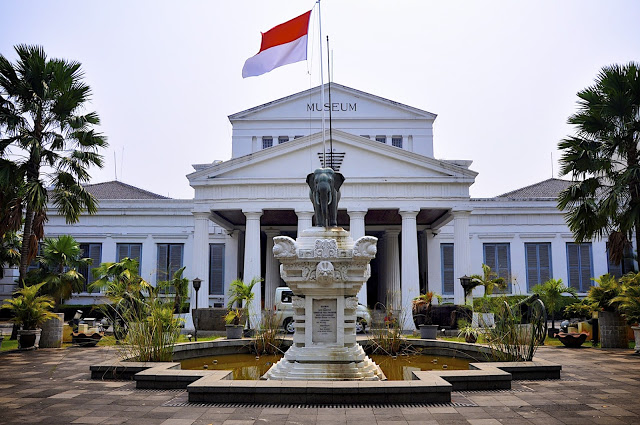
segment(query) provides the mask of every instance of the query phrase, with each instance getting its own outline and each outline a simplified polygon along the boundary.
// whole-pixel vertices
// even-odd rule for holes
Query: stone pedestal
[[[267,379],[288,380],[381,380],[386,379],[379,367],[367,357],[362,348],[356,341],[356,309],[358,304],[357,293],[370,276],[370,261],[375,257],[377,238],[368,236],[361,237],[355,243],[348,232],[341,228],[314,228],[303,230],[297,241],[285,236],[274,238],[273,254],[281,263],[281,276],[295,295],[293,299],[295,329],[293,344],[282,359],[263,376]]]

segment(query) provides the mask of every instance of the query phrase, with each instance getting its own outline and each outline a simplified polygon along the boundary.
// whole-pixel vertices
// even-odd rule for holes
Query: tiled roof
[[[547,180],[528,186],[505,193],[496,197],[496,198],[519,199],[538,199],[542,198],[549,199],[556,199],[560,193],[562,191],[571,185],[571,181],[552,178]]]
[[[110,181],[96,184],[90,184],[85,186],[86,190],[100,200],[138,200],[161,199],[170,199],[170,198],[147,191],[118,181]]]

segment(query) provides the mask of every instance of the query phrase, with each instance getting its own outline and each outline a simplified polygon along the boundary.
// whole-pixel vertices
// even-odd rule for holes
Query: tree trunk
[[[32,225],[34,214],[34,212],[31,207],[27,204],[25,219],[22,241],[21,254],[19,270],[19,277],[18,286],[19,288],[24,286],[24,282],[29,264],[29,243],[32,232]]]

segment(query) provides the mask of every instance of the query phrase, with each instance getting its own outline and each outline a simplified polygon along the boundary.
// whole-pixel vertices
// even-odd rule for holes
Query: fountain
[[[381,380],[386,379],[378,365],[368,358],[363,349],[356,341],[356,320],[357,294],[370,275],[370,262],[376,255],[377,237],[363,236],[354,242],[347,231],[337,226],[337,204],[340,196],[339,189],[344,179],[340,173],[335,173],[331,168],[322,168],[308,175],[307,180],[310,187],[310,197],[314,206],[317,227],[307,229],[295,240],[285,236],[274,237],[273,255],[281,262],[281,276],[295,295],[293,299],[295,329],[293,344],[284,357],[267,371],[263,378],[271,380]]]

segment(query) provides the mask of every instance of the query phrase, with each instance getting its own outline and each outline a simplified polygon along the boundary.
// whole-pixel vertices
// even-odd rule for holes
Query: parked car
[[[293,319],[294,312],[292,304],[293,292],[287,287],[277,287],[275,295],[275,310],[279,315],[282,328],[288,333],[293,333],[295,329]],[[356,311],[356,333],[364,333],[367,326],[369,326],[371,322],[370,314],[366,306],[358,304]]]

